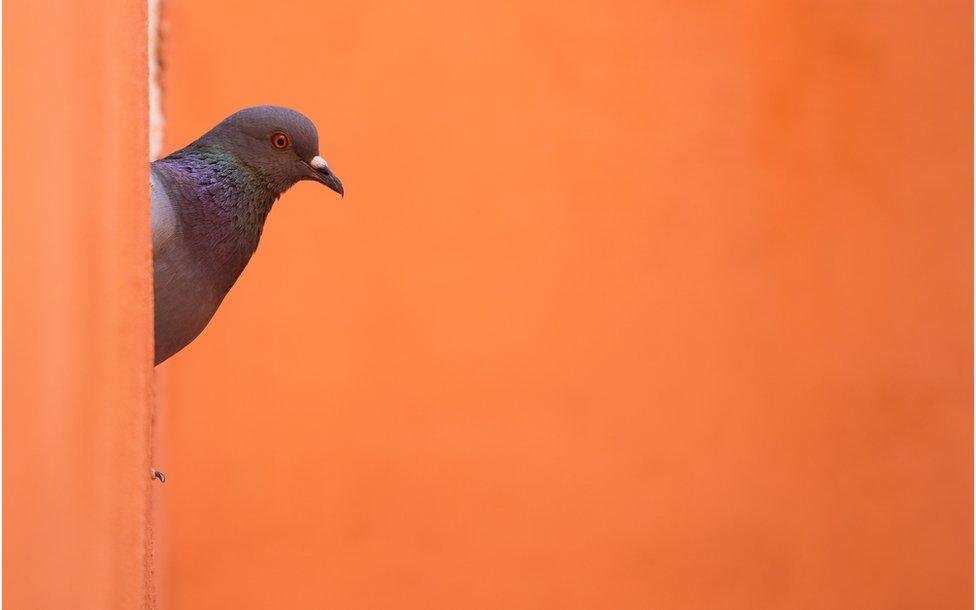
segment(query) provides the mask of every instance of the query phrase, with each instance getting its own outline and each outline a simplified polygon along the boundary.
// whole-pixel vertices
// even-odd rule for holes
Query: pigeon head
[[[240,110],[225,119],[199,140],[197,144],[208,147],[214,146],[231,155],[240,163],[261,176],[280,193],[299,181],[310,180],[319,182],[343,196],[344,190],[339,179],[319,154],[317,130],[312,122],[305,116],[291,109],[275,106],[258,106]]]

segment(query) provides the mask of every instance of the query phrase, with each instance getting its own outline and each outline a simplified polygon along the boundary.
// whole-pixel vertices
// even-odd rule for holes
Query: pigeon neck
[[[280,194],[271,183],[226,152],[212,149],[195,150],[185,149],[155,163],[161,165],[181,191],[175,199],[181,202],[177,211],[187,245],[201,260],[202,266],[218,276],[213,280],[233,284],[257,247],[267,215]]]

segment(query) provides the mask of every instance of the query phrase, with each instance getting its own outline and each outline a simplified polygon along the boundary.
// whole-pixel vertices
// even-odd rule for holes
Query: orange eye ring
[[[289,143],[289,140],[286,134],[279,132],[275,132],[271,137],[271,142],[273,146],[277,149],[282,150],[288,147]]]

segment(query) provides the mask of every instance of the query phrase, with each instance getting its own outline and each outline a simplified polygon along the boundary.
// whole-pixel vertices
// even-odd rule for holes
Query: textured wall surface
[[[152,365],[151,253],[148,215],[146,17],[145,2],[36,0],[3,3],[3,606],[10,609],[76,609],[139,608],[147,601],[147,524],[149,473],[149,413]]]
[[[167,484],[162,583],[173,610],[224,608],[448,609],[961,608],[972,604],[972,138],[971,5],[967,2],[649,2],[585,1],[353,3],[171,0],[166,41],[167,151],[183,145],[233,110],[260,102],[294,105],[319,123],[324,153],[348,188],[345,201],[313,183],[298,185],[272,211],[260,250],[202,337],[162,367]]]

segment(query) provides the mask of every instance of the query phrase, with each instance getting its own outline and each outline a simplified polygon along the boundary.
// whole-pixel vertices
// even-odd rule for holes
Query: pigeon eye
[[[289,141],[288,137],[284,133],[278,132],[271,136],[271,141],[274,147],[280,150],[287,148]]]

